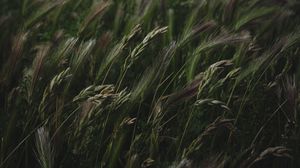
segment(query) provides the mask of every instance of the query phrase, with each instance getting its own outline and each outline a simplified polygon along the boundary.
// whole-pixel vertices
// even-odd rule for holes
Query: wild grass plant
[[[0,127],[0,168],[63,168],[67,167],[90,168],[141,168],[151,167],[164,168],[259,168],[272,167],[277,168],[300,167],[299,97],[300,61],[300,3],[296,0],[142,0],[50,0],[46,1],[34,0],[1,0],[0,5]]]

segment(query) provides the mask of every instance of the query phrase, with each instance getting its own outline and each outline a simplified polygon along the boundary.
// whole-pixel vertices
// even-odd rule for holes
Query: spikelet
[[[128,63],[125,63],[124,65],[124,69],[131,67],[131,66],[139,57],[142,52],[157,35],[162,34],[166,32],[167,32],[167,27],[164,27],[160,28],[156,28],[152,30],[152,31],[148,33],[141,43],[136,46],[130,54],[128,58]]]

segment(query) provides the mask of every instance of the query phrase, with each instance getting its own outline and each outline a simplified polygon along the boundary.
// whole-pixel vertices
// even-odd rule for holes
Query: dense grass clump
[[[115,0],[0,0],[0,10],[0,168],[69,168],[119,168],[151,168],[258,168],[275,167],[279,168],[300,167],[299,93],[300,75],[300,1],[294,0]]]

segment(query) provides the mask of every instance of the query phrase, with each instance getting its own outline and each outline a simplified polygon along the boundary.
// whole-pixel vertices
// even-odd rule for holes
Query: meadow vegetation
[[[119,168],[264,168],[277,168],[300,167],[299,93],[300,75],[300,2],[296,0],[1,0],[0,7],[0,168]]]

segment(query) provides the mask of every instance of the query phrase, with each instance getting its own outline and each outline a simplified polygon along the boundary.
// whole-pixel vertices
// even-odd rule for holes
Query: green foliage
[[[124,167],[128,168],[165,167],[175,168],[210,167],[250,168],[265,167],[300,167],[300,145],[299,115],[300,53],[300,3],[295,0],[222,0],[151,0],[49,0],[45,1],[35,0],[10,1],[4,0],[0,2],[0,101],[0,168],[19,167],[25,168],[84,167],[111,168]]]

